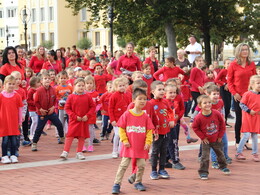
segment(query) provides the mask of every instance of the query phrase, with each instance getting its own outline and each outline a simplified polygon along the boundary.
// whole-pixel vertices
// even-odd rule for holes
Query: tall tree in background
[[[97,18],[101,18],[105,27],[108,24],[107,13],[109,6],[113,5],[114,9],[114,32],[127,41],[133,41],[138,45],[142,47],[147,47],[151,45],[163,45],[169,49],[169,55],[176,56],[176,37],[181,46],[187,45],[187,39],[190,34],[197,35],[204,43],[206,64],[211,64],[211,43],[216,44],[221,44],[225,41],[232,42],[238,41],[241,34],[243,35],[243,40],[250,41],[255,40],[259,40],[259,5],[255,4],[257,0],[170,0],[82,0],[67,0],[68,6],[72,8],[76,15],[85,6],[92,15],[87,25],[97,22]],[[102,17],[98,17],[101,11],[103,12]],[[237,9],[239,5],[244,8]]]

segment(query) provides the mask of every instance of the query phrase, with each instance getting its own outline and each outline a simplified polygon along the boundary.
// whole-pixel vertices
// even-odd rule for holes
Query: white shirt
[[[202,47],[199,43],[195,42],[196,43],[192,45],[190,44],[186,47],[185,51],[195,52],[200,51],[198,52],[202,52]],[[197,56],[199,56],[202,54],[188,54],[188,59],[190,63],[194,63],[193,62]]]

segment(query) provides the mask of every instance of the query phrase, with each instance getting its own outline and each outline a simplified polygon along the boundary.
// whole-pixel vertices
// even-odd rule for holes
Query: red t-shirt
[[[227,69],[222,69],[217,76],[215,80],[215,84],[216,83],[220,86],[222,86],[226,84],[227,84]]]
[[[100,99],[101,107],[101,111],[102,115],[104,115],[109,116],[108,111],[109,100],[112,94],[113,93],[109,93],[107,92],[103,94]]]
[[[191,69],[190,79],[189,79],[191,86],[191,91],[198,92],[199,92],[198,86],[199,87],[203,87],[203,86],[205,83],[205,72],[200,69],[199,69],[196,67],[195,67]]]
[[[35,96],[34,94],[36,93],[36,89],[30,88],[28,91],[27,100],[28,106],[28,110],[31,112],[36,112],[36,108],[34,100],[34,96]]]
[[[148,115],[143,112],[142,114],[138,115],[134,114],[129,111],[126,111],[120,118],[118,122],[117,121],[117,126],[122,128],[125,129],[128,140],[131,147],[128,148],[123,145],[120,154],[122,157],[135,158],[139,158],[148,159],[148,150],[144,150],[145,143],[146,139],[147,130],[151,130],[155,128],[154,127],[151,120]]]
[[[13,71],[17,71],[21,73],[21,77],[23,81],[25,78],[25,74],[23,66],[19,67],[18,65],[14,66],[11,65],[7,63],[5,64],[4,65],[0,67],[0,74],[5,75],[3,76],[7,76],[10,75]]]
[[[123,72],[119,69],[122,68],[123,68],[129,71],[133,72],[139,70],[141,70],[141,62],[138,57],[137,57],[133,54],[129,57],[126,55],[124,55],[119,58],[117,66],[117,71],[119,72]]]
[[[98,105],[100,104],[100,100],[99,93],[96,91],[92,91],[90,92],[85,92],[91,97],[92,97],[93,102],[94,102],[95,106],[96,110],[95,108],[95,113],[96,113],[98,109]],[[96,114],[93,115],[88,119],[88,123],[91,124],[96,124]]]
[[[47,61],[43,64],[42,69],[50,70],[51,69],[55,70],[56,75],[57,74],[61,71],[62,71],[62,66],[61,65],[57,60],[56,63],[52,64],[51,62]]]
[[[225,123],[224,119],[218,111],[214,110],[212,110],[212,113],[208,116],[203,115],[201,112],[194,118],[194,123],[193,121],[192,127],[194,131],[201,140],[203,140],[206,138],[208,138],[209,142],[216,142],[218,138],[222,138],[226,130]]]
[[[30,59],[29,67],[35,72],[33,73],[38,73],[40,72],[45,61],[44,58],[40,59],[39,60],[37,56],[32,56],[31,61]]]
[[[72,94],[73,90],[73,87],[69,85],[58,85],[55,90],[56,90],[56,94],[57,100],[58,101],[62,99],[66,101],[69,95]],[[64,106],[60,106],[58,103],[58,109],[63,110],[64,108]]]
[[[160,69],[156,72],[153,75],[153,76],[156,80],[160,80],[165,82],[166,81],[171,78],[176,78],[180,74],[184,75],[186,73],[183,70],[176,66],[174,67],[168,67],[164,66],[164,67]],[[161,80],[159,76],[162,74],[163,75],[163,79]]]
[[[102,94],[106,92],[106,84],[108,80],[109,82],[109,79],[107,75],[105,74],[101,74],[103,75],[94,75],[95,83],[97,92],[100,94]]]

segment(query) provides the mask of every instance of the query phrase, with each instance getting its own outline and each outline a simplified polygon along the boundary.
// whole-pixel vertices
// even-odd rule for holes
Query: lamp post
[[[26,8],[26,4],[23,9],[21,11],[21,19],[24,25],[24,32],[25,44],[25,48],[26,52],[28,50],[27,37],[27,25],[30,19],[30,13],[28,8]]]
[[[9,40],[9,29],[7,25],[6,26],[6,36],[7,46],[8,48]]]
[[[113,57],[113,21],[114,17],[113,6],[114,3],[113,0],[111,6],[108,7],[108,14],[110,21],[110,50]]]

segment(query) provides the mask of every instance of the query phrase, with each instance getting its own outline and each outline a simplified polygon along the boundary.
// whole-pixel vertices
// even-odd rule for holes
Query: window
[[[49,20],[52,21],[54,20],[54,16],[53,7],[49,7]]]
[[[83,32],[82,35],[83,38],[87,38],[87,32]]]
[[[86,8],[82,8],[81,13],[81,21],[86,21],[87,19],[87,15]]]
[[[95,32],[95,44],[96,46],[100,46],[100,32]]]
[[[36,47],[37,45],[37,37],[36,33],[33,33],[32,36],[32,43],[33,47]]]
[[[41,43],[45,41],[45,33],[41,33]]]
[[[45,17],[44,8],[40,8],[40,20],[42,23],[45,19]]]
[[[0,10],[0,18],[3,18],[3,10]]]
[[[5,32],[4,28],[0,28],[0,37],[4,37],[5,36]]]
[[[7,12],[8,15],[7,16],[8,18],[15,17],[16,17],[16,9],[8,9]]]
[[[54,33],[50,33],[50,40],[54,45]]]
[[[36,22],[36,9],[34,8],[32,8],[32,22]]]

